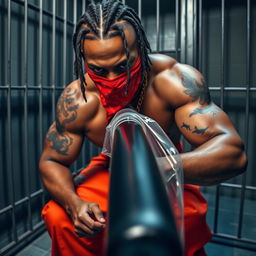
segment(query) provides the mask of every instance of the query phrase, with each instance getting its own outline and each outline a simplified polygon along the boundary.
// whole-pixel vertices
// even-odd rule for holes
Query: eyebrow
[[[127,59],[124,60],[115,65],[114,68],[118,68],[117,67],[122,65],[126,65],[127,61]],[[103,68],[100,66],[99,66],[92,64],[88,63],[88,66],[94,68],[100,68],[105,69]],[[133,57],[131,57],[130,60],[130,62],[133,62],[135,58]]]

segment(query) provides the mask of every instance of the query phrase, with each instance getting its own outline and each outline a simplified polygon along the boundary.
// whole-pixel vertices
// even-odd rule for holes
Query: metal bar
[[[199,19],[198,24],[199,28],[198,26],[199,31],[198,38],[198,67],[201,72],[202,72],[202,0],[199,0]]]
[[[82,14],[85,13],[86,5],[86,0],[82,0]]]
[[[74,23],[73,30],[73,34],[75,31],[75,29],[77,21],[77,0],[74,0],[73,3],[73,25]],[[73,55],[73,61],[74,59],[74,53]]]
[[[242,91],[246,91],[248,89],[245,87],[224,87],[224,91],[234,91],[238,92]],[[221,90],[221,89],[220,85],[219,87],[209,87],[210,90],[217,91]],[[250,87],[249,91],[251,92],[255,92],[256,91],[256,87]]]
[[[56,0],[53,0],[52,3],[53,16],[52,17],[52,57],[51,61],[52,65],[51,84],[53,90],[52,91],[52,120],[55,120],[55,111],[56,99],[55,101],[56,95],[56,53],[55,49],[56,45]]]
[[[73,23],[76,24],[77,20],[77,1],[75,0],[73,2]],[[77,159],[74,163],[74,170],[77,170]],[[73,62],[74,64],[75,57],[74,50],[73,53]],[[73,34],[75,31],[76,26],[74,25],[73,30]]]
[[[225,44],[225,0],[221,0],[221,88],[220,103],[222,110],[224,106],[224,89],[225,79],[224,75],[225,73],[224,60],[225,48],[224,50]],[[218,220],[219,212],[219,203],[220,191],[220,187],[218,184],[216,187],[215,207],[214,222],[213,229],[214,233],[217,233]]]
[[[43,148],[43,134],[42,127],[43,123],[42,118],[42,108],[43,110],[42,103],[42,35],[43,21],[42,4],[42,0],[40,0],[40,4],[39,23],[39,36],[38,63],[38,86],[40,91],[39,92],[39,144],[40,152]]]
[[[193,28],[192,26],[193,32],[193,41],[192,54],[193,54],[192,58],[193,62],[192,61],[194,68],[195,66],[198,70],[198,57],[197,52],[198,50],[196,46],[198,45],[197,41],[198,27],[197,14],[198,10],[197,5],[197,0],[193,0],[192,5],[193,8],[192,13],[193,17],[192,20]]]
[[[28,4],[28,8],[29,8],[35,11],[39,12],[40,10],[41,9],[37,6],[33,4],[29,3]],[[54,16],[52,15],[54,14],[48,11],[44,10],[43,11],[43,15],[50,17]],[[22,5],[24,5],[24,0],[10,0],[12,1]],[[63,22],[64,22],[64,19],[62,17],[58,16],[56,16],[56,20]],[[74,24],[72,22],[68,21],[67,20],[67,25],[72,26],[72,28]]]
[[[0,210],[0,215],[1,215],[10,210],[13,209],[12,205],[9,205],[5,207]]]
[[[26,192],[28,199],[28,205],[27,203],[28,209],[27,208],[28,213],[28,224],[29,230],[33,230],[32,220],[31,207],[30,193],[31,185],[29,170],[28,155],[28,102],[28,87],[27,89],[28,81],[28,2],[29,1],[25,0],[24,5],[24,83],[23,83],[25,88],[24,93],[24,142],[23,146],[24,154],[24,166]]]
[[[56,90],[61,90],[62,92],[63,88],[59,87],[54,88],[51,86],[42,86],[43,91],[44,90],[51,90],[55,89]],[[12,89],[17,90],[23,90],[26,88],[23,86],[12,86]],[[28,86],[27,88],[31,90],[40,90],[41,88],[38,86]],[[8,88],[8,86],[0,86],[0,89],[4,89],[7,90]]]
[[[187,57],[187,21],[187,1],[185,0],[181,0],[181,24],[180,22],[181,28],[180,46],[181,48],[180,56],[180,60],[182,63],[186,63]]]
[[[179,55],[178,55],[180,50],[179,39],[180,34],[179,25],[179,2],[181,1],[177,0],[175,2],[175,56],[178,61],[180,60]]]
[[[42,81],[42,52],[43,44],[42,46],[43,34],[43,2],[44,1],[40,0],[39,7],[40,11],[39,12],[39,39],[38,66],[38,77],[39,97],[39,152],[42,152],[43,148],[43,91],[42,86],[43,88]],[[45,198],[43,193],[42,200],[42,205],[46,204],[45,203]],[[40,179],[40,185],[42,189],[43,187],[43,186]]]
[[[225,187],[233,188],[238,189],[242,189],[242,185],[236,184],[222,183],[220,183],[220,186]],[[248,190],[252,191],[256,191],[256,187],[252,186],[245,186],[245,189]]]
[[[245,147],[248,151],[248,147],[249,119],[250,97],[250,89],[249,91],[250,85],[250,60],[251,62],[250,55],[250,27],[251,11],[250,0],[247,0],[247,36],[246,57],[246,82],[247,86],[246,95],[246,99],[245,120]],[[240,200],[240,208],[239,215],[238,230],[237,234],[238,238],[241,238],[243,225],[244,209],[245,194],[246,178],[246,172],[245,172],[242,177],[242,186]]]
[[[66,55],[67,41],[67,0],[64,0],[64,8],[63,12],[64,20],[63,39],[64,40],[63,47],[63,88],[67,87],[66,86],[66,63],[67,59]]]
[[[225,0],[221,0],[221,95],[220,102],[222,110],[224,106],[224,93],[225,75],[225,39]]]
[[[82,153],[82,167],[84,168],[86,164],[85,153],[86,155],[85,145],[85,141],[84,139],[81,155]]]
[[[158,52],[160,48],[160,4],[159,0],[156,0],[156,51]]]
[[[138,15],[141,20],[141,18],[142,4],[142,0],[138,0]]]
[[[245,238],[241,239],[231,235],[220,233],[216,234],[213,234],[212,241],[210,242],[215,242],[215,243],[228,245],[233,247],[242,248],[247,250],[251,250],[255,251],[256,249],[256,240],[246,239]],[[219,239],[225,239],[225,241],[221,240]]]
[[[13,239],[16,243],[17,239],[16,221],[15,218],[15,203],[14,205],[15,200],[14,179],[13,167],[12,142],[12,126],[11,99],[11,0],[8,0],[8,4],[7,31],[7,83],[8,87],[7,96],[7,152],[7,170],[10,176],[10,197],[12,208],[12,231]]]
[[[246,92],[247,88],[248,87],[241,87],[232,86],[228,87],[224,87],[224,91],[242,92]],[[62,91],[64,89],[60,87],[53,88],[52,86],[42,86],[42,89],[45,90],[53,90],[53,89]],[[208,86],[209,90],[215,91],[219,91],[221,90],[221,86],[215,87],[217,86]],[[12,89],[19,90],[23,90],[26,88],[23,86],[12,86]],[[39,90],[41,89],[37,86],[28,86],[28,89],[33,90]],[[249,90],[250,92],[254,92],[256,91],[256,87],[250,87]],[[0,86],[0,89],[7,90],[8,90],[8,86]]]
[[[17,206],[29,200],[29,197],[27,196],[15,202],[14,205]],[[11,205],[9,205],[5,207],[0,210],[0,215],[14,208],[13,207],[12,205]],[[44,192],[43,189],[41,189],[37,191],[30,194],[30,198],[33,198],[43,193]]]

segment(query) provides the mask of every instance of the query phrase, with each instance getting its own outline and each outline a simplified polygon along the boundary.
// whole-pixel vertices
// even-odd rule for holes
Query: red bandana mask
[[[107,113],[107,124],[115,113],[121,109],[129,104],[133,99],[137,91],[141,81],[141,61],[139,56],[136,62],[131,69],[130,74],[130,82],[128,87],[128,91],[126,91],[127,77],[127,72],[125,72],[112,79],[109,79],[95,74],[86,67],[87,72],[90,77],[99,91],[101,101]]]

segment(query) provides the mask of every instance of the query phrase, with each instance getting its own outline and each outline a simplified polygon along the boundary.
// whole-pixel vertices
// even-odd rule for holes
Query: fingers
[[[81,223],[74,225],[74,230],[76,234],[80,237],[92,237],[99,233],[99,231],[95,232],[97,231],[93,231],[86,226],[81,224]]]
[[[101,212],[98,204],[91,204],[90,208],[92,213],[93,213],[97,220],[102,223],[105,223],[105,220],[102,212]]]
[[[105,227],[105,224],[104,223],[100,223],[100,222],[96,220],[96,222],[91,216],[91,215],[86,212],[85,213],[79,216],[79,218],[89,229],[97,231],[98,230],[100,230]]]
[[[74,229],[76,234],[80,237],[92,237],[96,235],[104,228],[105,228],[105,220],[101,211],[98,205],[94,203],[86,203],[86,206],[81,208],[80,211],[77,216],[76,220],[74,220]]]

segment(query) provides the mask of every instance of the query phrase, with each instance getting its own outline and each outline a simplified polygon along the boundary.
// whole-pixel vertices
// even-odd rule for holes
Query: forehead
[[[90,39],[85,39],[83,43],[83,50],[85,57],[87,60],[91,59],[104,60],[115,57],[120,57],[125,54],[124,44],[122,38],[118,35],[111,38],[101,39],[92,40]],[[130,51],[135,50],[137,46],[136,43],[136,34],[133,28],[130,24],[126,23],[124,25],[124,29],[125,37],[127,41],[128,45]],[[92,35],[94,34],[90,34],[88,35]]]

